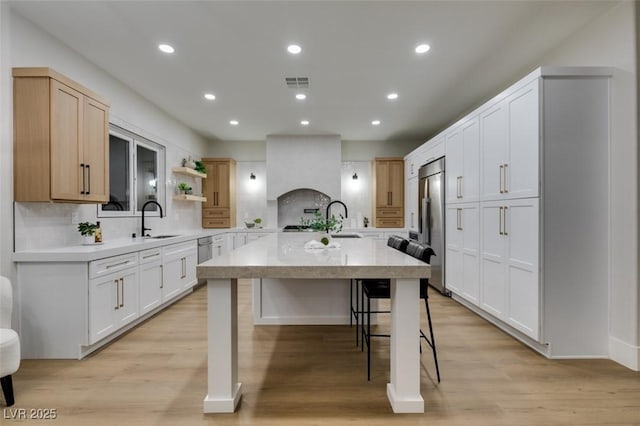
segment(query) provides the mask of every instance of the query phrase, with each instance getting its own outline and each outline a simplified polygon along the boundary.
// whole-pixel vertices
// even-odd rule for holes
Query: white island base
[[[394,313],[391,317],[390,381],[387,385],[387,395],[394,413],[424,413],[424,401],[420,392],[420,357],[418,340],[420,325],[419,277],[430,277],[430,266],[387,246],[381,241],[362,239],[345,242],[341,250],[335,252],[321,264],[289,238],[275,234],[206,262],[198,266],[198,277],[207,279],[208,297],[208,388],[203,407],[204,413],[227,413],[234,412],[241,398],[242,388],[238,375],[238,322],[237,291],[239,278],[270,278],[298,280],[316,280],[319,287],[329,281],[348,281],[351,277],[374,278],[388,276],[391,282],[391,308]]]

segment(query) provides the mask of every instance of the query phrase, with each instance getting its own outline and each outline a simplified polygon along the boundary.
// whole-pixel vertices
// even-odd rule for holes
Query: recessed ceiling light
[[[416,45],[415,51],[416,53],[421,54],[428,52],[430,49],[430,45],[426,44],[421,44],[417,46]]]
[[[216,96],[215,95],[210,93],[206,93],[205,95],[204,93],[204,98],[208,100],[215,100],[216,98]]]
[[[299,123],[304,126],[305,126],[309,125],[309,121],[307,120],[303,120]]]
[[[170,45],[166,44],[159,44],[158,47],[159,50],[165,53],[174,53],[175,49]]]
[[[292,44],[287,47],[288,52],[292,54],[299,54],[301,51],[302,50],[300,46],[298,45]]]
[[[229,121],[230,125],[237,126],[239,123],[239,121],[235,120],[231,120]]]
[[[390,93],[387,95],[387,99],[392,100],[394,100],[398,98],[398,94],[396,93]]]
[[[377,126],[381,124],[381,121],[379,120],[373,120],[371,123],[372,125]]]
[[[306,95],[302,93],[299,93],[295,95],[296,99],[301,100],[302,100],[306,99]]]

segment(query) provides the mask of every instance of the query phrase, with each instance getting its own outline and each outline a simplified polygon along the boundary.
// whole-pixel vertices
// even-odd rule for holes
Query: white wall
[[[5,77],[9,74],[10,62],[8,44],[10,27],[9,18],[9,6],[5,3],[0,1],[0,275],[6,276],[13,279],[15,275],[11,257],[13,244],[12,197],[13,180],[12,175],[12,129],[11,125],[12,115],[11,80]]]
[[[602,259],[610,262],[610,356],[615,360],[634,369],[640,368],[640,304],[638,277],[638,139],[638,99],[637,46],[639,35],[636,19],[638,4],[630,1],[622,3],[586,26],[538,60],[537,64],[612,66],[617,68],[611,84],[612,102],[611,117],[610,178],[611,184],[610,201],[610,231],[611,259]]]
[[[203,138],[76,53],[3,5],[3,22],[2,55],[5,60],[2,70],[2,87],[11,87],[11,67],[50,67],[98,93],[110,101],[110,121],[161,144],[166,147],[166,170],[167,200],[164,210],[167,217],[161,220],[153,218],[149,221],[154,233],[201,228],[201,211],[200,204],[181,201],[174,202],[171,198],[177,181],[186,179],[170,173],[171,167],[180,165],[180,160],[184,157],[200,158],[208,150],[208,142]],[[97,212],[95,205],[54,204],[46,203],[16,203],[15,213],[16,229],[16,249],[20,250],[76,244],[81,241],[75,225],[71,223],[71,213],[78,213],[81,221],[95,221]],[[3,131],[1,137],[2,161],[9,165],[0,169],[0,180],[3,184],[2,199],[3,219],[12,201],[11,180],[12,167],[10,161],[12,149],[11,131]],[[133,232],[140,233],[140,218],[100,218],[105,240],[127,237]],[[2,96],[3,123],[9,119],[9,125],[2,128],[10,130],[11,116],[10,92],[4,92],[9,96]],[[12,235],[11,224],[2,219],[2,234]],[[7,238],[2,238],[3,250],[10,254],[11,248],[6,245]],[[194,189],[199,190],[199,182]]]

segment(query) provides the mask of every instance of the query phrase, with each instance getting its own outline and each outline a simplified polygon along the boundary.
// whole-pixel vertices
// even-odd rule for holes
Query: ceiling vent
[[[308,88],[309,86],[309,78],[305,77],[285,77],[285,81],[288,88],[298,89],[301,88]]]

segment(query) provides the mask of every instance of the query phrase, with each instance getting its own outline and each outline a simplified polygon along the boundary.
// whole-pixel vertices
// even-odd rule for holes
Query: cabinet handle
[[[499,191],[501,194],[504,193],[503,186],[503,175],[504,165],[500,165],[499,168],[500,168],[499,175],[499,184],[500,188]]]
[[[161,253],[157,252],[156,253],[144,256],[143,255],[143,259],[146,259],[157,256]]]
[[[410,214],[410,218],[411,228],[415,227],[414,226],[414,214],[412,211]]]
[[[114,281],[116,285],[116,303],[114,309],[114,310],[118,310],[119,308],[120,292],[118,283],[118,279],[114,280]]]
[[[509,235],[506,228],[506,224],[508,207],[505,206],[503,209],[503,235],[507,236],[508,235]]]
[[[128,263],[129,263],[128,259],[127,261],[120,262],[115,264],[107,265],[106,264],[106,269],[108,269],[119,266],[124,265]]]
[[[88,185],[87,184],[88,189],[85,194],[88,195],[91,193],[91,179],[90,166],[88,163],[86,166],[87,175],[87,179]]]
[[[499,235],[504,235],[503,232],[503,207],[499,207]]]
[[[119,307],[121,308],[124,307],[124,280],[125,279],[121,278],[118,280],[120,281],[121,291],[121,298]]]
[[[164,277],[163,266],[161,263],[160,267],[161,271],[160,286],[161,290],[164,286]]]
[[[462,191],[462,176],[458,176],[456,179],[456,197],[459,199],[463,198]]]
[[[185,261],[187,260],[183,257],[182,259],[181,257],[181,269],[182,267],[181,274],[181,279],[185,278],[186,274],[185,269],[186,271]]]
[[[508,193],[508,164],[505,163],[503,166],[504,182],[504,193]]]
[[[80,166],[82,170],[82,189],[80,192],[80,194],[85,194],[85,164],[81,162]]]
[[[463,230],[462,225],[462,221],[461,214],[462,210],[461,208],[457,208],[457,230]]]

